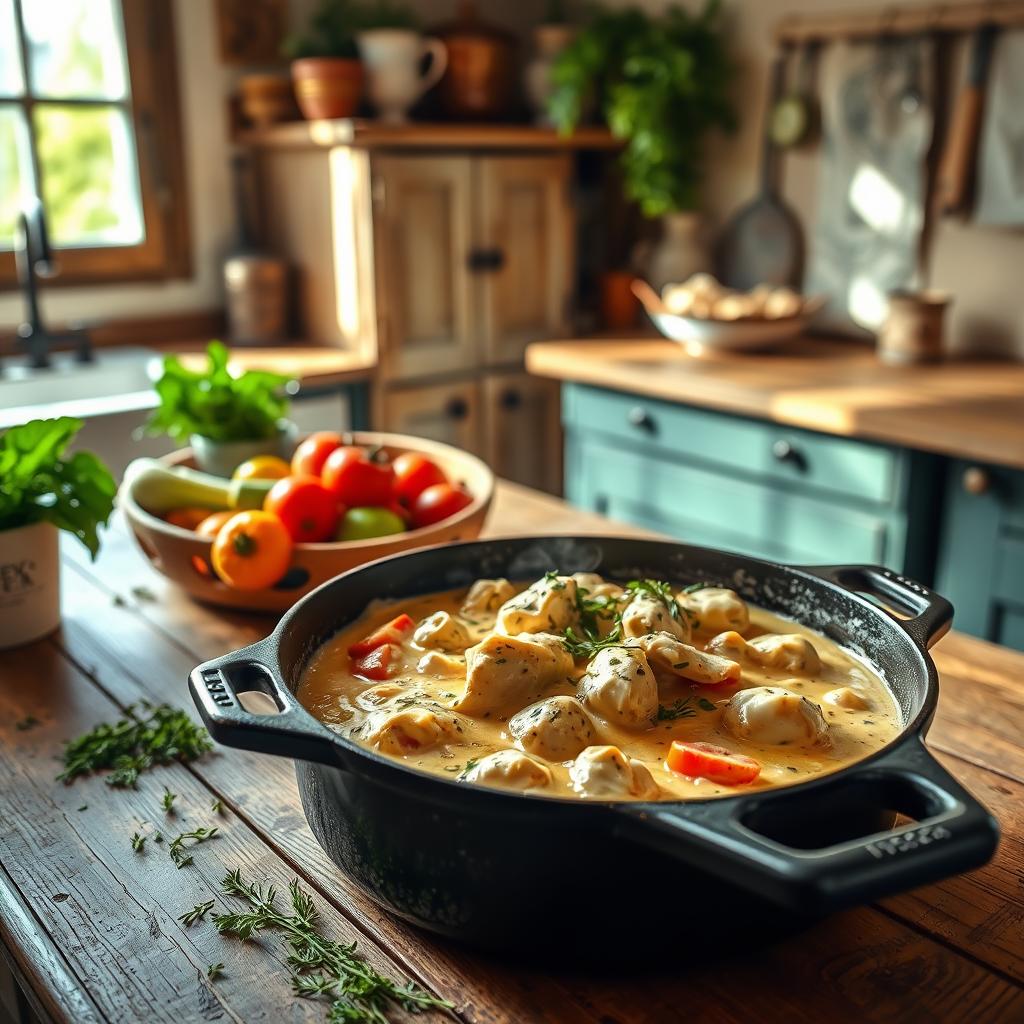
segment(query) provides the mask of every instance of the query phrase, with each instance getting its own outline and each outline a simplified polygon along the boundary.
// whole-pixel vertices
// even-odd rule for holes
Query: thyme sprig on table
[[[177,761],[187,763],[195,760],[213,748],[212,743],[205,729],[194,724],[187,714],[166,704],[155,706],[143,700],[139,705],[129,705],[124,718],[112,723],[102,723],[89,732],[68,742],[62,755],[65,770],[56,777],[69,785],[78,778],[105,769],[113,769],[106,779],[108,786],[134,789],[139,775],[156,765],[164,765]]]
[[[221,884],[223,894],[241,899],[249,908],[241,912],[217,914],[212,919],[220,934],[248,940],[268,929],[276,929],[286,934],[289,953],[287,962],[292,971],[292,987],[296,995],[306,998],[324,996],[332,1000],[328,1020],[334,1024],[387,1024],[390,1005],[415,1013],[431,1008],[450,1009],[452,1004],[434,996],[410,982],[400,985],[376,971],[356,954],[356,942],[346,945],[326,938],[320,930],[318,914],[311,898],[294,879],[289,886],[291,913],[278,904],[276,888],[245,883],[239,868],[227,874]]]
[[[185,844],[189,840],[193,840],[193,845],[197,845],[215,837],[219,831],[217,827],[210,828],[198,828],[188,832],[181,833],[172,839],[168,849],[169,854],[177,869],[184,867],[192,863],[193,859]]]

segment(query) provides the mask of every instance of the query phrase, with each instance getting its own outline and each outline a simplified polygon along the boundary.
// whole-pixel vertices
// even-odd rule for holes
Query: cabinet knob
[[[991,479],[989,473],[981,467],[975,466],[971,466],[964,471],[962,482],[963,487],[966,492],[973,495],[981,495],[987,492],[991,485]]]
[[[504,409],[511,411],[519,409],[522,405],[522,398],[519,392],[513,389],[507,389],[501,395],[499,401],[500,406]]]
[[[469,410],[468,404],[465,399],[455,397],[449,400],[445,407],[445,414],[449,419],[458,420],[462,420],[467,417]]]
[[[505,253],[499,248],[474,248],[467,255],[467,266],[471,272],[493,272],[501,269],[505,260]]]
[[[772,455],[778,462],[792,465],[801,470],[806,469],[807,462],[805,457],[798,449],[785,439],[779,439],[774,442],[771,449]]]
[[[635,406],[628,411],[627,418],[630,425],[649,433],[655,433],[657,428],[656,422],[654,418],[647,409],[641,406]]]

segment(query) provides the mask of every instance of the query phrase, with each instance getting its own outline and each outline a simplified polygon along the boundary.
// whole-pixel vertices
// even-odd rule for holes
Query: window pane
[[[121,99],[127,94],[127,79],[119,0],[31,0],[22,3],[23,21],[29,49],[30,79],[34,95],[59,98],[90,97]]]
[[[0,0],[0,95],[17,95],[23,92],[23,82],[21,70],[20,53],[18,44],[14,17],[13,0]]]
[[[12,105],[0,105],[0,250],[13,248],[17,216],[21,209],[22,189],[27,180],[25,170],[28,159],[28,148],[27,129],[21,109]]]
[[[37,147],[41,170],[42,188],[51,240],[58,246],[139,244],[144,238],[144,232],[134,145],[131,128],[124,111],[113,107],[71,107],[42,103],[34,111]]]

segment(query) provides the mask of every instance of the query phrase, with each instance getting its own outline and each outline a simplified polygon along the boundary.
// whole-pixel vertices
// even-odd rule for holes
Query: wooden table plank
[[[294,872],[238,818],[217,816],[210,808],[214,795],[189,768],[175,764],[140,778],[138,789],[112,790],[98,776],[67,787],[55,781],[62,740],[117,716],[118,708],[50,644],[43,642],[6,654],[0,704],[0,818],[5,824],[2,842],[4,868],[23,905],[30,906],[103,1019],[169,1021],[226,1018],[241,1021],[262,1018],[319,1021],[324,1017],[321,1004],[293,999],[287,981],[285,956],[277,938],[245,943],[219,937],[210,921],[185,929],[177,916],[216,894],[227,867],[241,866],[246,874],[284,889]],[[164,844],[149,840],[140,854],[132,850],[131,833],[160,830],[166,838],[198,826],[219,826],[220,835],[195,849],[193,866],[176,870]],[[360,940],[365,956],[376,968],[401,978],[405,971],[328,906],[322,907],[328,932],[343,941]],[[166,816],[160,804],[164,785],[178,794],[176,815]],[[223,978],[211,984],[204,975],[209,964],[220,961],[228,965]],[[40,723],[22,732],[13,725],[28,713]],[[56,1014],[66,1020],[89,1019],[88,1005],[80,1013]],[[234,904],[218,897],[218,906]]]

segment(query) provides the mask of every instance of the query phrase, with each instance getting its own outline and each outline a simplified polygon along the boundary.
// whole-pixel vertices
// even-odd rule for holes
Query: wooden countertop
[[[700,1020],[728,1022],[1003,1021],[1024,1019],[1024,754],[1024,656],[953,633],[935,651],[944,686],[929,744],[944,765],[994,811],[1004,831],[995,861],[976,872],[837,915],[761,950],[744,949],[741,922],[733,955],[708,961],[685,947],[699,932],[699,922],[665,922],[665,936],[680,937],[679,969],[592,974],[511,964],[429,937],[385,913],[362,896],[328,860],[306,826],[289,761],[223,748],[190,766],[172,765],[141,776],[137,790],[114,790],[96,776],[67,787],[54,781],[61,744],[143,698],[193,711],[184,680],[194,664],[260,638],[272,627],[271,619],[217,611],[195,604],[151,568],[117,521],[95,565],[70,541],[63,550],[64,624],[54,637],[3,655],[0,733],[0,936],[31,1005],[42,1018],[66,1022],[323,1021],[326,1007],[293,997],[278,936],[246,944],[219,936],[208,918],[186,929],[178,917],[197,903],[214,898],[229,867],[283,888],[295,876],[314,897],[329,936],[358,946],[378,969],[415,980],[456,1003],[454,1019],[469,1024],[685,1024]],[[643,532],[614,524],[518,486],[501,484],[487,532]],[[219,837],[196,848],[192,865],[176,871],[163,846],[133,852],[129,837],[141,826],[173,832],[215,824]],[[164,786],[177,794],[175,820],[168,821],[160,804]],[[206,968],[223,962],[224,976],[208,982]],[[40,720],[33,728],[16,728],[29,714]],[[394,1020],[431,1022],[443,1018],[395,1016]],[[220,817],[210,807],[215,797],[225,805]],[[557,864],[552,879],[572,868]]]
[[[869,347],[847,343],[806,338],[776,352],[691,358],[675,342],[659,339],[553,341],[532,344],[527,351],[526,366],[533,374],[755,417],[827,433],[864,438],[892,444],[1024,468],[1024,363],[996,361],[953,361],[937,365],[899,368],[880,364]]]

